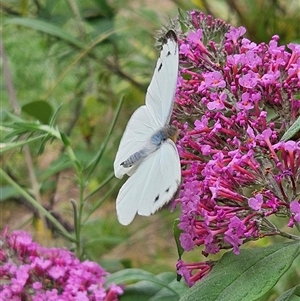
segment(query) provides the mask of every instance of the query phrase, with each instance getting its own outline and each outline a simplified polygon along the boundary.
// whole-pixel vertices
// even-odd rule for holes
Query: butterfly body
[[[175,144],[177,133],[177,128],[169,123],[172,111],[178,72],[178,52],[177,37],[173,31],[169,31],[166,35],[159,59],[158,60],[153,77],[147,91],[146,98],[146,104],[138,108],[131,117],[128,123],[120,143],[114,164],[115,177],[122,178],[126,173],[129,177],[120,190],[117,198],[116,205],[117,213],[119,222],[124,225],[128,225],[133,219],[136,214],[147,216],[151,215],[170,200],[176,192],[181,180],[181,173],[179,156]]]
[[[152,153],[156,151],[161,145],[164,142],[168,139],[171,139],[172,141],[176,140],[177,134],[178,131],[176,127],[171,125],[171,126],[168,125],[156,131],[149,139],[145,141],[144,145],[140,150],[136,152],[123,162],[121,164],[124,168],[128,168],[138,164],[140,163],[148,156]]]

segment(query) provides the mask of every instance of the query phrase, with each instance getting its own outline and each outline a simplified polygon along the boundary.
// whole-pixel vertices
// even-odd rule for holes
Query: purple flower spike
[[[265,236],[280,234],[266,221],[270,215],[279,214],[286,217],[287,224],[291,227],[300,222],[300,208],[299,201],[294,199],[299,192],[300,166],[300,143],[292,140],[284,142],[279,140],[299,115],[300,103],[297,96],[300,90],[300,45],[278,46],[279,36],[274,36],[270,42],[257,44],[245,38],[245,27],[235,28],[200,12],[192,11],[185,27],[192,31],[179,34],[180,49],[188,49],[180,54],[180,71],[173,116],[180,131],[179,139],[177,143],[181,159],[183,180],[179,196],[175,203],[182,205],[179,228],[183,231],[180,236],[181,245],[187,252],[200,246],[204,248],[203,255],[215,254],[221,250],[231,248],[235,254],[239,254],[241,245],[250,240],[256,240]],[[179,272],[186,280],[189,285],[202,278],[202,274],[197,272],[200,264],[190,264],[178,262]]]
[[[5,230],[4,233],[0,238],[0,274],[0,300],[4,300],[63,301],[72,300],[85,301],[117,301],[119,296],[124,292],[120,287],[113,285],[107,289],[105,282],[105,278],[108,274],[104,269],[95,262],[87,261],[81,262],[76,258],[74,254],[64,249],[52,248],[45,248],[32,241],[31,235],[23,231],[15,231],[8,235]]]

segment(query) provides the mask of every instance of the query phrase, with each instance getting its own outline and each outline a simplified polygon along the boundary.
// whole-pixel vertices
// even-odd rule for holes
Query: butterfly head
[[[177,142],[178,134],[178,129],[177,127],[173,125],[169,125],[168,127],[167,125],[167,130],[168,138],[172,140],[175,144]]]

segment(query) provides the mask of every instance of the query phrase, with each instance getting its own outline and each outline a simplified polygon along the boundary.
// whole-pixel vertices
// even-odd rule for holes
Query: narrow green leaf
[[[154,275],[150,273],[143,270],[135,269],[127,269],[111,274],[108,278],[108,283],[123,284],[129,283],[136,282],[135,284],[130,284],[126,286],[125,293],[120,300],[145,300],[158,301],[156,300],[174,301],[179,300],[180,295],[181,295],[186,291],[187,287],[184,283],[179,283],[176,281],[176,277],[175,273],[163,273],[158,275]]]
[[[67,135],[66,134],[61,132],[61,134],[60,132],[61,138],[63,143],[66,148],[70,146],[70,141]]]
[[[181,259],[181,257],[184,252],[184,250],[181,245],[179,237],[182,232],[183,231],[178,228],[179,221],[180,223],[179,218],[178,218],[174,220],[173,227],[173,233],[177,248],[177,252],[178,252],[179,259]]]
[[[300,115],[298,118],[291,126],[282,137],[281,140],[282,141],[286,141],[290,139],[296,134],[300,131]]]
[[[54,138],[49,134],[46,135],[42,138],[37,152],[38,154],[39,155],[43,153],[45,146],[47,141],[51,139],[53,140]]]
[[[44,101],[35,101],[28,103],[23,106],[22,107],[22,111],[33,117],[37,119],[42,123],[44,124],[48,124],[50,120],[53,113],[53,111],[52,107],[48,102]]]
[[[286,243],[274,244],[264,248],[250,249],[242,250],[238,256],[230,252],[226,253],[207,276],[202,280],[194,285],[179,301],[222,301],[226,300],[235,301],[250,301],[258,299],[273,287],[281,276],[286,272],[291,265],[293,261],[300,253],[300,241]]]
[[[184,281],[180,282],[179,283],[176,279],[176,274],[171,272],[167,272],[157,275],[158,279],[164,280],[169,283],[167,289],[165,288],[160,289],[151,299],[151,301],[157,300],[168,300],[172,301],[175,300],[175,297],[179,299],[185,292],[189,289],[187,285]],[[173,289],[176,293],[175,295],[170,289]]]
[[[30,28],[37,31],[43,32],[47,34],[51,35],[66,41],[76,46],[77,47],[84,49],[85,48],[85,44],[68,33],[63,30],[59,27],[53,24],[53,22],[49,22],[42,20],[27,18],[10,18],[10,19],[5,20],[4,25],[11,24],[23,26]]]
[[[8,122],[8,121],[13,122],[20,122],[24,121],[20,116],[10,112],[10,111],[1,108],[0,113],[0,119],[1,123],[5,121]]]
[[[300,285],[298,285],[295,290],[294,292],[296,296],[300,297]]]
[[[12,186],[1,186],[0,189],[0,201],[3,201],[9,199],[7,198],[15,197],[21,195],[17,192],[16,188],[15,190]]]
[[[95,1],[96,5],[100,8],[101,13],[106,17],[110,19],[113,19],[115,17],[116,13],[113,7],[107,3],[107,0],[101,0],[99,1]]]
[[[75,200],[71,200],[71,204],[73,208],[73,212],[74,224],[75,233],[77,241],[81,240],[80,239],[79,235],[80,231],[79,227],[77,226],[79,225],[78,220],[78,213],[77,204]]]
[[[52,214],[48,211],[40,204],[23,188],[16,183],[5,171],[0,168],[0,178],[2,179],[12,186],[15,190],[19,192],[19,194],[23,196],[29,203],[48,219],[49,219],[61,234],[62,235],[68,239],[68,240],[73,242],[76,241],[73,236],[69,234],[67,230],[56,220]]]
[[[4,124],[7,128],[14,129],[14,130],[9,133],[5,136],[6,141],[7,140],[11,138],[15,138],[23,134],[36,132],[40,130],[41,130],[41,126],[38,122],[34,123],[26,122],[15,122],[11,123]]]
[[[123,284],[136,282],[141,281],[147,281],[152,282],[158,284],[162,286],[167,286],[168,284],[167,282],[160,279],[155,275],[149,272],[139,269],[126,269],[117,272],[108,276],[107,281],[107,283]]]
[[[174,220],[173,227],[173,233],[176,244],[178,256],[180,260],[181,258],[181,257],[184,252],[184,250],[181,245],[180,240],[180,235],[182,232],[183,231],[178,228],[179,221],[180,222],[179,218],[178,218]],[[182,277],[181,275],[177,274],[177,281],[180,281]]]
[[[178,9],[178,14],[179,16],[178,21],[180,25],[182,31],[185,32],[186,32],[188,28],[186,24],[186,21],[187,15],[186,11],[179,8]]]
[[[38,122],[15,122],[11,124],[11,127],[17,129],[23,129],[29,131],[36,131],[40,130],[40,123]]]
[[[121,97],[117,107],[115,115],[113,120],[112,121],[108,132],[103,143],[102,143],[101,147],[90,165],[91,168],[88,174],[87,179],[91,175],[100,161],[105,150],[109,140],[111,136],[116,123],[119,116],[124,99],[124,97]]]
[[[102,181],[100,185],[86,196],[85,199],[86,200],[90,197],[92,196],[100,190],[110,182],[114,177],[114,173],[112,171],[106,178],[104,181]]]
[[[62,105],[62,104],[58,106],[58,107],[54,112],[51,117],[49,124],[51,127],[54,127],[54,124],[58,115],[60,108],[61,110]]]
[[[56,138],[61,139],[61,136],[59,131],[53,127],[51,127],[45,124],[41,124],[38,122],[33,123],[27,122],[12,122],[14,123],[6,124],[5,126],[15,130],[13,131],[12,131],[4,137],[6,138],[4,139],[14,138],[22,134],[28,133],[32,133],[40,131],[45,132]]]
[[[40,177],[40,181],[43,182],[47,181],[50,177],[62,171],[71,167],[72,167],[72,163],[65,155],[61,155],[56,161],[52,162],[50,166],[45,170],[43,172]]]
[[[300,285],[298,285],[285,292],[279,297],[274,301],[294,301],[298,300],[299,301],[300,293]]]
[[[129,300],[127,301],[135,300],[168,301],[174,301],[179,300],[180,296],[189,288],[183,282],[181,283],[176,281],[174,273],[166,272],[168,273],[163,273],[156,276],[156,278],[164,281],[168,285],[164,287],[148,281],[141,281],[137,283],[132,285],[126,286],[124,296],[120,300]]]
[[[88,212],[86,215],[84,220],[83,223],[85,223],[91,215],[95,212],[116,189],[120,184],[121,183],[117,183],[108,190],[97,202],[93,204],[93,206]],[[114,177],[114,173],[111,173],[101,184],[86,197],[85,196],[85,200],[86,200],[91,196],[93,195],[103,187],[109,183]]]
[[[38,141],[44,138],[47,135],[40,135],[40,136],[28,139],[21,141],[13,142],[1,143],[0,148],[0,153],[4,153],[6,151],[11,150],[15,148],[19,148],[30,143],[34,141]]]

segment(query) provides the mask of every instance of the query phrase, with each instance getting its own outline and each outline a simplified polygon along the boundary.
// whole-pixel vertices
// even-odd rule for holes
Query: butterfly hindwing
[[[179,157],[177,149],[173,141],[168,139],[160,148],[156,153],[152,161],[152,170],[151,179],[149,185],[145,185],[144,193],[142,198],[140,200],[138,208],[138,214],[141,215],[148,216],[152,214],[169,202],[176,192],[181,180],[181,169]],[[148,163],[150,166],[151,162]]]
[[[179,156],[175,144],[169,138],[158,150],[147,157],[139,166],[136,172],[130,177],[127,180],[120,190],[117,199],[117,204],[116,204],[118,219],[121,224],[128,225],[133,219],[137,212],[140,215],[147,216],[151,215],[164,205],[169,202],[177,190],[180,183],[181,174]]]

